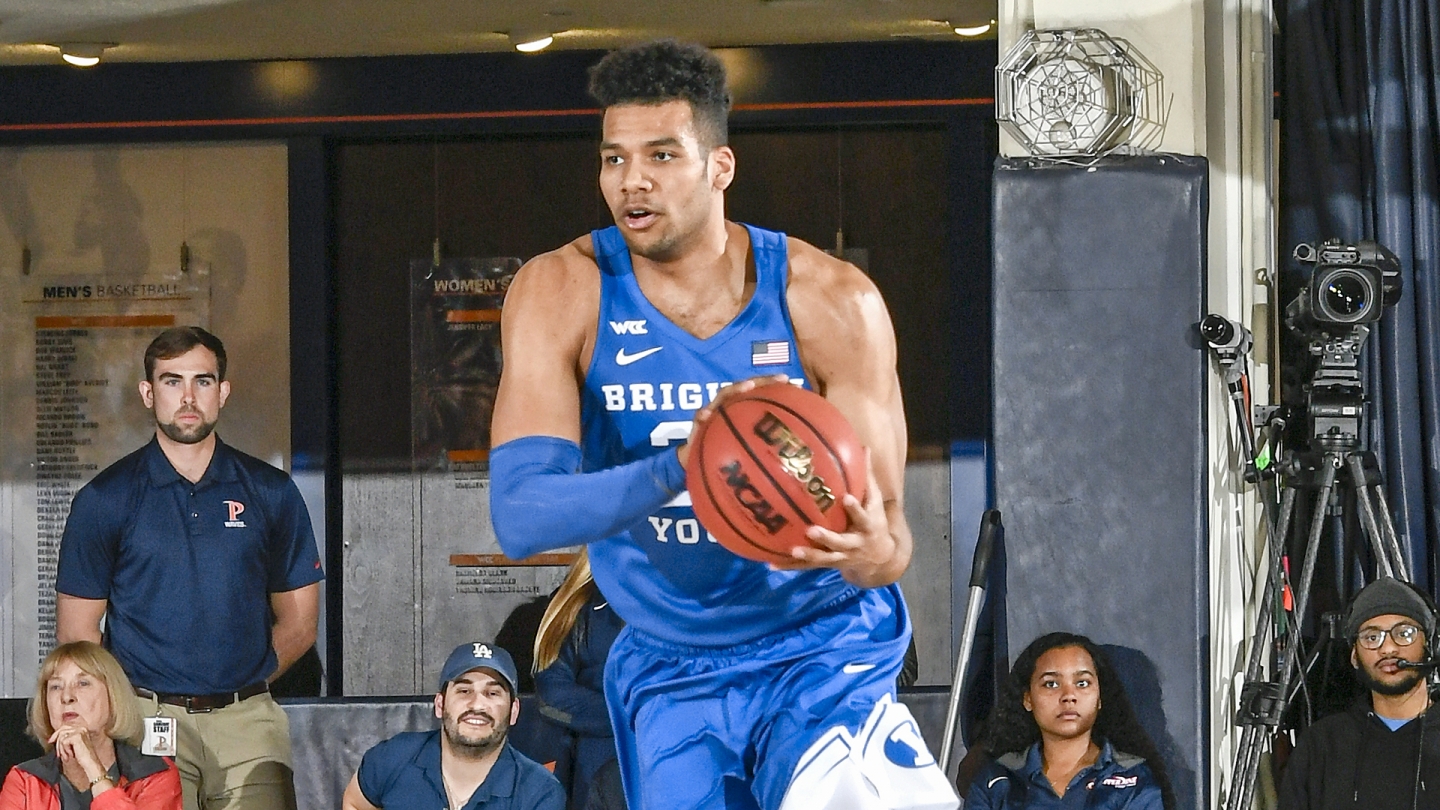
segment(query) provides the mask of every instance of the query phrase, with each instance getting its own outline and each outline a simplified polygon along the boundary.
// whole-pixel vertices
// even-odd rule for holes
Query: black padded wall
[[[1040,166],[1001,158],[994,179],[994,439],[996,505],[1004,514],[1006,530],[1006,615],[1010,659],[1042,633],[1061,630],[1086,634],[1110,651],[1144,725],[1160,747],[1181,808],[1204,807],[1206,790],[1208,609],[1204,395],[1206,357],[1191,336],[1204,304],[1207,165],[1201,157],[1159,156],[1109,160],[1091,168]]]

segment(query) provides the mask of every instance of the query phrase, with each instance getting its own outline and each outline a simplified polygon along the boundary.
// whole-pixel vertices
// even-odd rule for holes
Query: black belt
[[[157,700],[162,703],[183,707],[189,713],[202,713],[225,707],[240,701],[270,691],[267,682],[260,682],[243,688],[235,692],[206,695],[161,694],[139,687],[134,688],[135,693],[142,698]]]

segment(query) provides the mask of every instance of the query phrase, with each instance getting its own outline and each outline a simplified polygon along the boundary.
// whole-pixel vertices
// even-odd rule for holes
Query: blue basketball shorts
[[[856,734],[884,695],[893,698],[912,630],[899,588],[893,585],[846,596],[809,624],[748,643],[723,648],[687,646],[665,641],[627,626],[610,650],[606,671],[606,697],[614,729],[624,787],[631,810],[775,810],[779,808],[803,753],[827,731],[839,725]]]

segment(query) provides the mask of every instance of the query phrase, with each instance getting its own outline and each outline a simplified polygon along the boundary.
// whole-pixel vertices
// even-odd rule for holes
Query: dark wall
[[[435,233],[435,158],[440,158],[440,236],[447,255],[506,253],[528,257],[598,223],[584,211],[562,215],[596,194],[589,152],[598,117],[584,90],[586,69],[601,57],[597,52],[561,51],[531,56],[510,53],[247,62],[104,64],[89,72],[59,65],[0,68],[0,145],[283,138],[292,146],[291,185],[292,294],[304,307],[335,306],[330,312],[292,312],[292,367],[303,386],[322,381],[329,399],[300,395],[293,416],[296,450],[308,465],[336,457],[336,423],[349,424],[341,375],[397,350],[329,316],[365,293],[351,288],[343,267],[428,256]],[[832,246],[836,217],[832,163],[838,129],[854,134],[841,148],[848,175],[845,224],[849,245],[871,249],[876,274],[903,334],[901,367],[915,443],[943,446],[953,439],[983,439],[989,434],[989,178],[996,147],[991,95],[995,42],[857,43],[722,49],[736,79],[732,127],[745,158],[730,212]],[[342,197],[364,148],[396,150],[395,162],[376,176],[398,198],[417,200],[432,213],[421,227]],[[499,249],[510,235],[494,212],[517,207],[553,212],[515,236],[534,241]],[[795,150],[750,149],[743,141],[783,130]],[[388,240],[389,248],[350,246],[345,237],[367,227]],[[922,129],[939,138],[899,150],[880,141]],[[533,147],[553,151],[554,162],[526,162],[514,157]],[[792,200],[752,181],[782,175]],[[377,439],[372,455],[396,453],[393,439]],[[379,298],[368,303],[379,313],[398,302]],[[338,363],[315,362],[319,345]],[[493,193],[476,193],[477,184],[494,183]],[[813,161],[791,160],[814,147]]]
[[[608,221],[595,182],[595,137],[587,134],[506,136],[464,142],[361,143],[341,145],[337,150],[337,276],[339,284],[340,440],[343,462],[350,466],[410,466],[409,345],[395,335],[409,335],[409,268],[411,260],[429,257],[438,236],[445,256],[532,256],[557,247]]]
[[[837,228],[843,222],[845,247],[868,250],[868,271],[884,296],[897,332],[899,370],[911,445],[947,447],[953,438],[951,414],[959,411],[949,332],[953,318],[947,306],[952,286],[945,249],[951,225],[947,219],[946,178],[948,159],[943,127],[840,128],[823,131],[737,134],[732,140],[740,168],[727,200],[731,218],[783,231],[824,248],[834,248]]]
[[[395,338],[409,330],[408,269],[411,260],[428,257],[437,236],[445,256],[533,256],[612,222],[597,189],[595,135],[502,136],[461,142],[357,143],[338,147],[336,188],[340,373],[340,436],[342,460],[350,468],[410,465],[409,348]],[[900,371],[912,444],[948,445],[953,405],[947,311],[935,302],[948,300],[950,287],[946,264],[945,138],[943,128],[911,126],[731,133],[740,168],[726,202],[729,217],[783,231],[823,247],[832,247],[843,215],[847,246],[867,249],[869,269],[891,309],[899,344]]]

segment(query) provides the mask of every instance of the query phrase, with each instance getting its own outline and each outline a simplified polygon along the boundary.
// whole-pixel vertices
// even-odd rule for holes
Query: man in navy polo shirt
[[[442,720],[442,727],[430,732],[403,732],[368,750],[344,794],[343,810],[437,810],[563,810],[567,799],[558,781],[543,767],[513,749],[507,742],[508,731],[518,718],[521,705],[516,691],[517,673],[509,652],[492,644],[474,642],[460,645],[451,653],[442,670],[434,705],[435,716]]]
[[[295,485],[284,472],[221,443],[213,430],[230,391],[223,343],[199,327],[178,327],[164,331],[147,348],[139,391],[158,428],[152,442],[101,472],[76,494],[61,543],[57,576],[57,635],[60,641],[102,640],[122,664],[149,713],[175,718],[177,755],[186,810],[223,806],[229,810],[295,808],[288,720],[268,694],[268,685],[315,643],[320,581],[324,578],[307,510]]]

